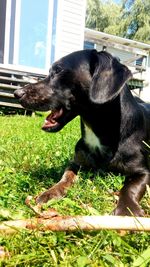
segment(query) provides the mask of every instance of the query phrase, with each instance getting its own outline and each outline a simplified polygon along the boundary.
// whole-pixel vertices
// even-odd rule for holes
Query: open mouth
[[[59,122],[58,120],[62,117],[63,113],[63,109],[62,108],[58,110],[52,110],[50,114],[46,117],[44,124],[42,127],[42,129],[46,131],[50,131],[50,129],[58,127],[60,123]]]

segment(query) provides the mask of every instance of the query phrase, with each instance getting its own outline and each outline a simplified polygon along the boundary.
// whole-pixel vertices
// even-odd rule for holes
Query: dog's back
[[[147,142],[150,142],[150,103],[147,103],[143,101],[143,100],[138,97],[135,97],[136,100],[139,106],[142,110],[143,111],[146,122],[146,125],[148,137],[149,141],[148,139]]]

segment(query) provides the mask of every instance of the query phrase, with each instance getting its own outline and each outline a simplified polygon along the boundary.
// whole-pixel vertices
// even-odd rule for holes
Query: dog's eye
[[[58,65],[59,66],[56,66],[54,71],[55,71],[56,74],[60,73],[62,71],[62,67]]]

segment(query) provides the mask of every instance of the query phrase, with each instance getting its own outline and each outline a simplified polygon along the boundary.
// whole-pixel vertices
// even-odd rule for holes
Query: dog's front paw
[[[118,205],[114,211],[113,214],[117,216],[130,216],[143,217],[145,214],[143,210],[141,208],[138,203],[135,203],[133,202],[129,204],[124,205],[126,204],[118,204]]]
[[[63,198],[61,197],[65,196],[66,192],[65,193],[64,187],[61,186],[61,184],[57,184],[53,186],[53,187],[46,191],[42,193],[38,196],[36,198],[36,200],[35,198],[37,204],[47,203],[49,200],[54,198],[56,199]]]

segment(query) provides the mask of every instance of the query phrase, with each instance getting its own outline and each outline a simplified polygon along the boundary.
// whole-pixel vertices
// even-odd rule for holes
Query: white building
[[[150,58],[149,54],[150,50],[150,45],[99,32],[85,28],[86,0],[0,0],[0,88],[0,105],[18,107],[20,107],[13,96],[13,91],[18,86],[22,86],[30,81],[28,76],[37,77],[48,74],[48,70],[52,62],[72,52],[86,48],[95,48],[98,50],[106,50],[116,56],[134,72],[134,79],[129,83],[132,89],[138,88],[135,92],[145,100],[150,102]]]

